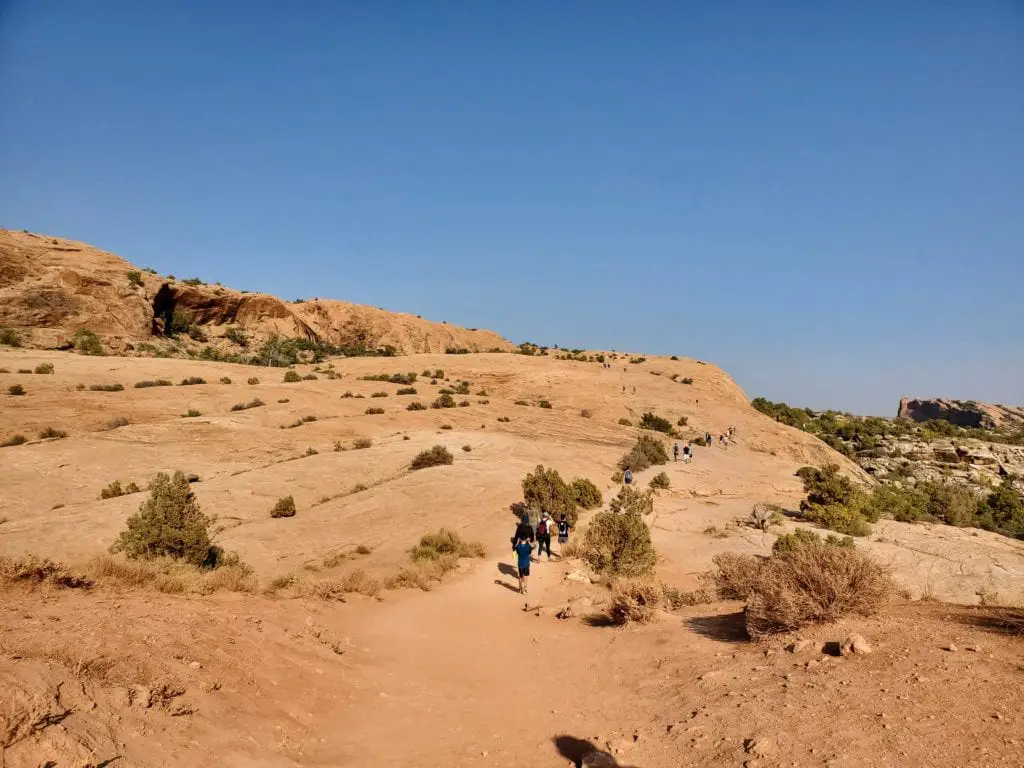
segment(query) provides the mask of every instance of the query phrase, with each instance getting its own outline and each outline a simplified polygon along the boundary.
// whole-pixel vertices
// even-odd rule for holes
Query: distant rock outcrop
[[[971,401],[962,401],[938,398],[930,399],[916,399],[904,397],[900,400],[898,417],[916,422],[924,422],[932,420],[943,420],[960,427],[993,430],[1024,427],[1024,408]]]
[[[299,337],[343,347],[391,348],[398,353],[443,352],[450,348],[476,352],[492,350],[511,351],[515,346],[493,331],[462,328],[376,308],[328,299],[289,302],[267,294],[252,294],[216,285],[196,284],[143,271],[118,256],[78,242],[30,233],[0,229],[0,325],[15,329],[31,347],[56,348],[68,346],[74,333],[83,328],[95,332],[108,350],[121,354],[138,349],[139,344],[164,339],[167,325],[176,312],[183,321],[200,328],[213,346],[227,346],[224,336],[228,326],[238,326],[256,343],[275,334],[292,338]]]

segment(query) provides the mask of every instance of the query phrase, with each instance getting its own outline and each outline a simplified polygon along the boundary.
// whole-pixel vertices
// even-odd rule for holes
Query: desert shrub
[[[141,490],[137,484],[133,482],[128,483],[127,486],[122,487],[119,481],[115,480],[100,491],[100,499],[104,500],[130,494],[137,493]]]
[[[799,546],[773,556],[761,563],[747,597],[745,615],[747,632],[753,638],[772,633],[794,631],[809,625],[829,622],[849,614],[866,616],[876,614],[895,589],[887,568],[858,550],[844,546],[816,545]]]
[[[427,406],[422,403],[418,402],[412,402],[405,408],[409,411],[427,410]]]
[[[571,490],[555,468],[548,469],[539,464],[533,473],[527,474],[521,482],[525,507],[547,512],[557,521],[564,514],[571,525],[575,525],[578,518],[578,510]]]
[[[361,555],[367,555],[371,553],[372,549],[368,546],[364,544],[360,544],[355,548],[355,553]]]
[[[130,425],[130,420],[125,416],[120,416],[109,420],[100,428],[105,431],[111,431],[115,429]]]
[[[228,377],[225,376],[220,378],[220,383],[223,384],[228,385],[232,384],[232,380]]]
[[[470,349],[457,347],[451,346],[453,347],[446,347],[445,352],[447,354],[470,354]]]
[[[435,559],[424,559],[417,561],[411,566],[403,568],[385,580],[384,585],[387,589],[414,588],[429,591],[434,583],[441,580],[445,575],[458,567],[459,557],[451,552],[440,556]]]
[[[573,500],[576,505],[585,509],[594,509],[600,507],[604,501],[601,492],[593,482],[585,478],[575,478],[570,485],[570,491]]]
[[[363,449],[367,449],[371,447],[373,443],[371,438],[367,438],[357,438],[353,443],[353,449],[358,450]]]
[[[90,588],[94,582],[83,574],[75,573],[64,564],[30,555],[17,558],[0,555],[0,585],[19,583],[36,586],[46,584],[59,588]]]
[[[372,393],[371,397],[374,398],[379,398],[388,397],[388,393],[386,392],[380,391],[382,392],[376,392]]]
[[[666,464],[668,460],[668,453],[663,443],[655,437],[647,435],[640,435],[635,445],[620,461],[618,466],[622,471],[629,467],[634,472],[642,471],[653,465],[659,465]]]
[[[643,624],[652,621],[656,615],[656,611],[665,601],[665,592],[661,585],[647,580],[626,579],[615,582],[612,591],[611,601],[608,611],[609,618],[615,625],[623,625],[633,622]]]
[[[627,507],[620,512],[606,511],[595,514],[583,538],[580,548],[580,555],[596,572],[626,576],[641,576],[651,572],[656,564],[656,555],[650,536],[650,532],[641,514]]]
[[[125,528],[111,547],[112,553],[122,552],[130,559],[149,559],[164,556],[182,560],[196,566],[216,567],[223,551],[212,544],[209,528],[212,521],[202,511],[190,488],[185,475],[179,471],[172,476],[161,472],[153,479],[149,498],[144,501],[137,512],[127,520]]]
[[[640,423],[641,428],[660,432],[672,436],[676,436],[675,430],[669,420],[662,417],[658,416],[651,412],[645,412],[642,416]]]
[[[784,534],[778,537],[774,543],[772,549],[773,554],[776,554],[790,551],[801,546],[810,546],[821,545],[823,542],[822,538],[816,533],[807,529],[799,528],[792,532]]]
[[[118,382],[114,384],[98,384],[90,385],[88,389],[91,391],[114,392],[119,392],[124,390],[124,386]]]
[[[631,421],[624,417],[618,420],[618,424],[624,426],[631,427],[632,425]]]
[[[529,402],[519,399],[514,401],[514,404],[518,406],[530,406]]]
[[[431,378],[442,380],[445,378],[445,371],[442,369],[436,369],[433,374]]]
[[[19,368],[21,369],[17,369],[17,373],[20,374],[32,374],[33,370],[29,368]]]
[[[757,580],[762,560],[754,556],[730,552],[723,552],[713,556],[714,570],[705,577],[710,581],[718,598],[725,600],[746,600],[753,590]]]
[[[890,517],[894,520],[902,522],[916,522],[928,513],[929,496],[923,490],[916,488],[906,488],[890,485],[880,485],[874,489],[868,498],[864,510],[865,518],[871,521],[876,521],[882,517]]]
[[[0,443],[0,447],[12,447],[24,444],[28,440],[22,435],[16,434]]]
[[[1011,480],[1007,477],[983,500],[978,502],[977,511],[979,518],[978,525],[985,528],[1015,535],[1024,533],[1024,502],[1019,494],[1012,485]]]
[[[396,395],[402,396],[407,395],[417,395],[417,390],[413,387],[402,387],[397,390]]]
[[[296,514],[296,509],[293,497],[291,495],[279,498],[270,512],[270,517],[275,518],[294,517]]]
[[[318,378],[315,374],[311,373],[310,373],[303,376],[302,375],[302,380],[306,381],[313,380],[318,380]]]
[[[266,404],[259,398],[255,398],[246,402],[236,404],[231,407],[231,411],[240,411],[263,406]]]
[[[232,326],[227,329],[224,336],[230,341],[235,344],[242,347],[247,347],[249,342],[246,334],[239,328]]]
[[[442,424],[440,427],[441,430],[451,430],[453,429],[452,425],[448,424]]]
[[[312,447],[308,447],[303,455],[307,457],[318,455],[319,451]]]
[[[679,418],[677,422],[677,426],[683,427],[687,426],[688,422],[688,417],[684,415]]]
[[[933,481],[918,484],[917,488],[927,496],[926,514],[950,525],[959,526],[971,526],[977,523],[978,497],[970,488],[959,484],[939,481]]]
[[[188,336],[192,339],[199,342],[207,342],[209,338],[201,326],[194,324],[189,324],[186,330]]]
[[[15,384],[8,387],[7,391],[10,396],[22,396],[26,394],[26,392],[23,386],[19,384]]]
[[[294,383],[299,382],[303,379],[296,371],[292,370],[288,370],[284,375],[283,380],[286,383]]]
[[[201,414],[198,410],[194,409],[189,409],[186,413],[182,414],[182,418],[192,418],[201,416]]]
[[[510,423],[511,419],[508,417],[502,416],[504,417],[498,417],[497,421],[503,423]]]
[[[806,497],[799,505],[804,518],[819,525],[848,535],[859,536],[867,535],[870,531],[867,520],[862,512],[865,506],[866,495],[852,484],[850,479],[840,474],[838,464],[827,464],[820,469],[802,468],[798,473],[803,481]]]
[[[410,467],[413,470],[417,470],[430,467],[442,465],[449,465],[453,464],[454,458],[447,448],[441,445],[435,445],[431,449],[423,451],[412,460]]]
[[[204,284],[202,280],[196,276],[192,278],[181,280],[184,284],[189,286],[196,287]]]
[[[431,407],[436,409],[456,407],[456,402],[450,394],[444,393],[439,396],[432,404]]]
[[[188,377],[182,380],[180,383],[181,386],[185,386],[205,384],[205,380],[201,377],[192,376],[194,377]]]
[[[649,486],[651,489],[662,490],[670,488],[670,477],[664,472],[660,472],[649,481]]]
[[[538,404],[539,407],[545,409],[551,409],[552,405],[549,401],[545,400],[540,400]]]
[[[260,382],[258,378],[254,377],[250,377],[247,381],[248,386],[249,385],[258,385]]]
[[[0,345],[4,345],[14,347],[20,347],[22,344],[22,340],[20,335],[12,329],[7,327],[0,327]]]
[[[467,400],[463,400],[458,403],[459,408],[460,407],[468,407],[472,404]]]
[[[423,535],[418,544],[410,550],[410,556],[413,561],[426,560],[436,560],[445,555],[453,555],[457,557],[470,557],[481,558],[486,555],[485,547],[479,542],[466,542],[455,532],[442,527],[438,532]]]
[[[411,385],[417,380],[417,374],[413,372],[408,373],[382,374],[363,376],[362,379],[368,381],[378,381],[387,382],[395,384],[407,385]],[[423,374],[426,376],[427,372]]]
[[[685,377],[680,380],[681,383],[685,385],[692,385],[694,380],[690,377]]]
[[[134,388],[147,388],[165,386],[172,386],[172,382],[165,379],[160,379],[156,380],[145,380],[134,383]]]
[[[472,447],[467,444],[462,446],[462,450],[465,452],[470,452],[472,451]]]
[[[53,374],[55,369],[54,365],[51,363],[41,363],[35,367],[34,372],[36,374]]]
[[[82,354],[94,356],[101,356],[105,354],[104,350],[98,336],[92,331],[85,329],[80,329],[73,335],[73,340],[74,348]]]
[[[380,415],[385,413],[385,410],[383,408],[375,407],[369,407],[363,412],[367,415]]]
[[[61,439],[67,437],[67,431],[59,430],[49,425],[48,427],[40,431],[38,435],[39,439]]]
[[[634,486],[623,486],[617,495],[611,501],[609,507],[612,512],[616,513],[629,512],[644,516],[653,513],[653,498],[650,491],[641,491]]]
[[[592,410],[584,408],[580,412],[580,416],[587,419],[592,418]]]

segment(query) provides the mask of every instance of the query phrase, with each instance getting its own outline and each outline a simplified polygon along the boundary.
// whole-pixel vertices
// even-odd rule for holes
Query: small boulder
[[[792,643],[786,647],[786,650],[792,653],[799,653],[811,647],[813,641],[805,639],[801,639]]]
[[[582,570],[577,569],[567,573],[564,579],[581,583],[590,583],[590,577]]]
[[[584,768],[618,768],[618,764],[614,757],[606,752],[598,751],[595,750],[588,753],[582,758],[580,765]]]
[[[840,645],[840,655],[843,656],[850,654],[856,654],[865,655],[872,652],[872,648],[865,638],[861,635],[857,634],[850,634]]]
[[[744,746],[745,752],[756,757],[769,757],[777,751],[777,746],[773,739],[763,737],[755,737],[744,740]]]
[[[945,650],[950,652],[954,652],[958,651],[958,647],[954,643],[950,642],[944,648]]]
[[[564,620],[567,619],[572,618],[574,614],[572,604],[565,606],[559,610],[555,613],[555,618]]]

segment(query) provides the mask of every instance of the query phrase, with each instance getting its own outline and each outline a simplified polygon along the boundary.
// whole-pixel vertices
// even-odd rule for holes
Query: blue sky
[[[723,365],[747,391],[796,404],[890,415],[902,393],[1024,403],[1024,5],[1014,0],[965,2],[495,2],[383,3],[231,1],[0,0],[0,225],[81,239],[158,270],[281,295],[334,297],[498,331],[514,340],[693,356]]]

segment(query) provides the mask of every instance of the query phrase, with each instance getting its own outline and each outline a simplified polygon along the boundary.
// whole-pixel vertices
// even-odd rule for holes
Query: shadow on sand
[[[742,611],[732,614],[718,614],[707,616],[698,616],[687,619],[686,623],[689,628],[698,634],[716,640],[737,643],[745,643],[750,640],[746,630],[744,615]]]
[[[631,768],[617,762],[613,756],[601,750],[591,742],[567,735],[559,735],[552,739],[556,749],[562,757],[568,760],[577,768],[583,767],[583,760],[589,755],[593,756],[588,760],[588,765],[600,766],[602,768]]]

